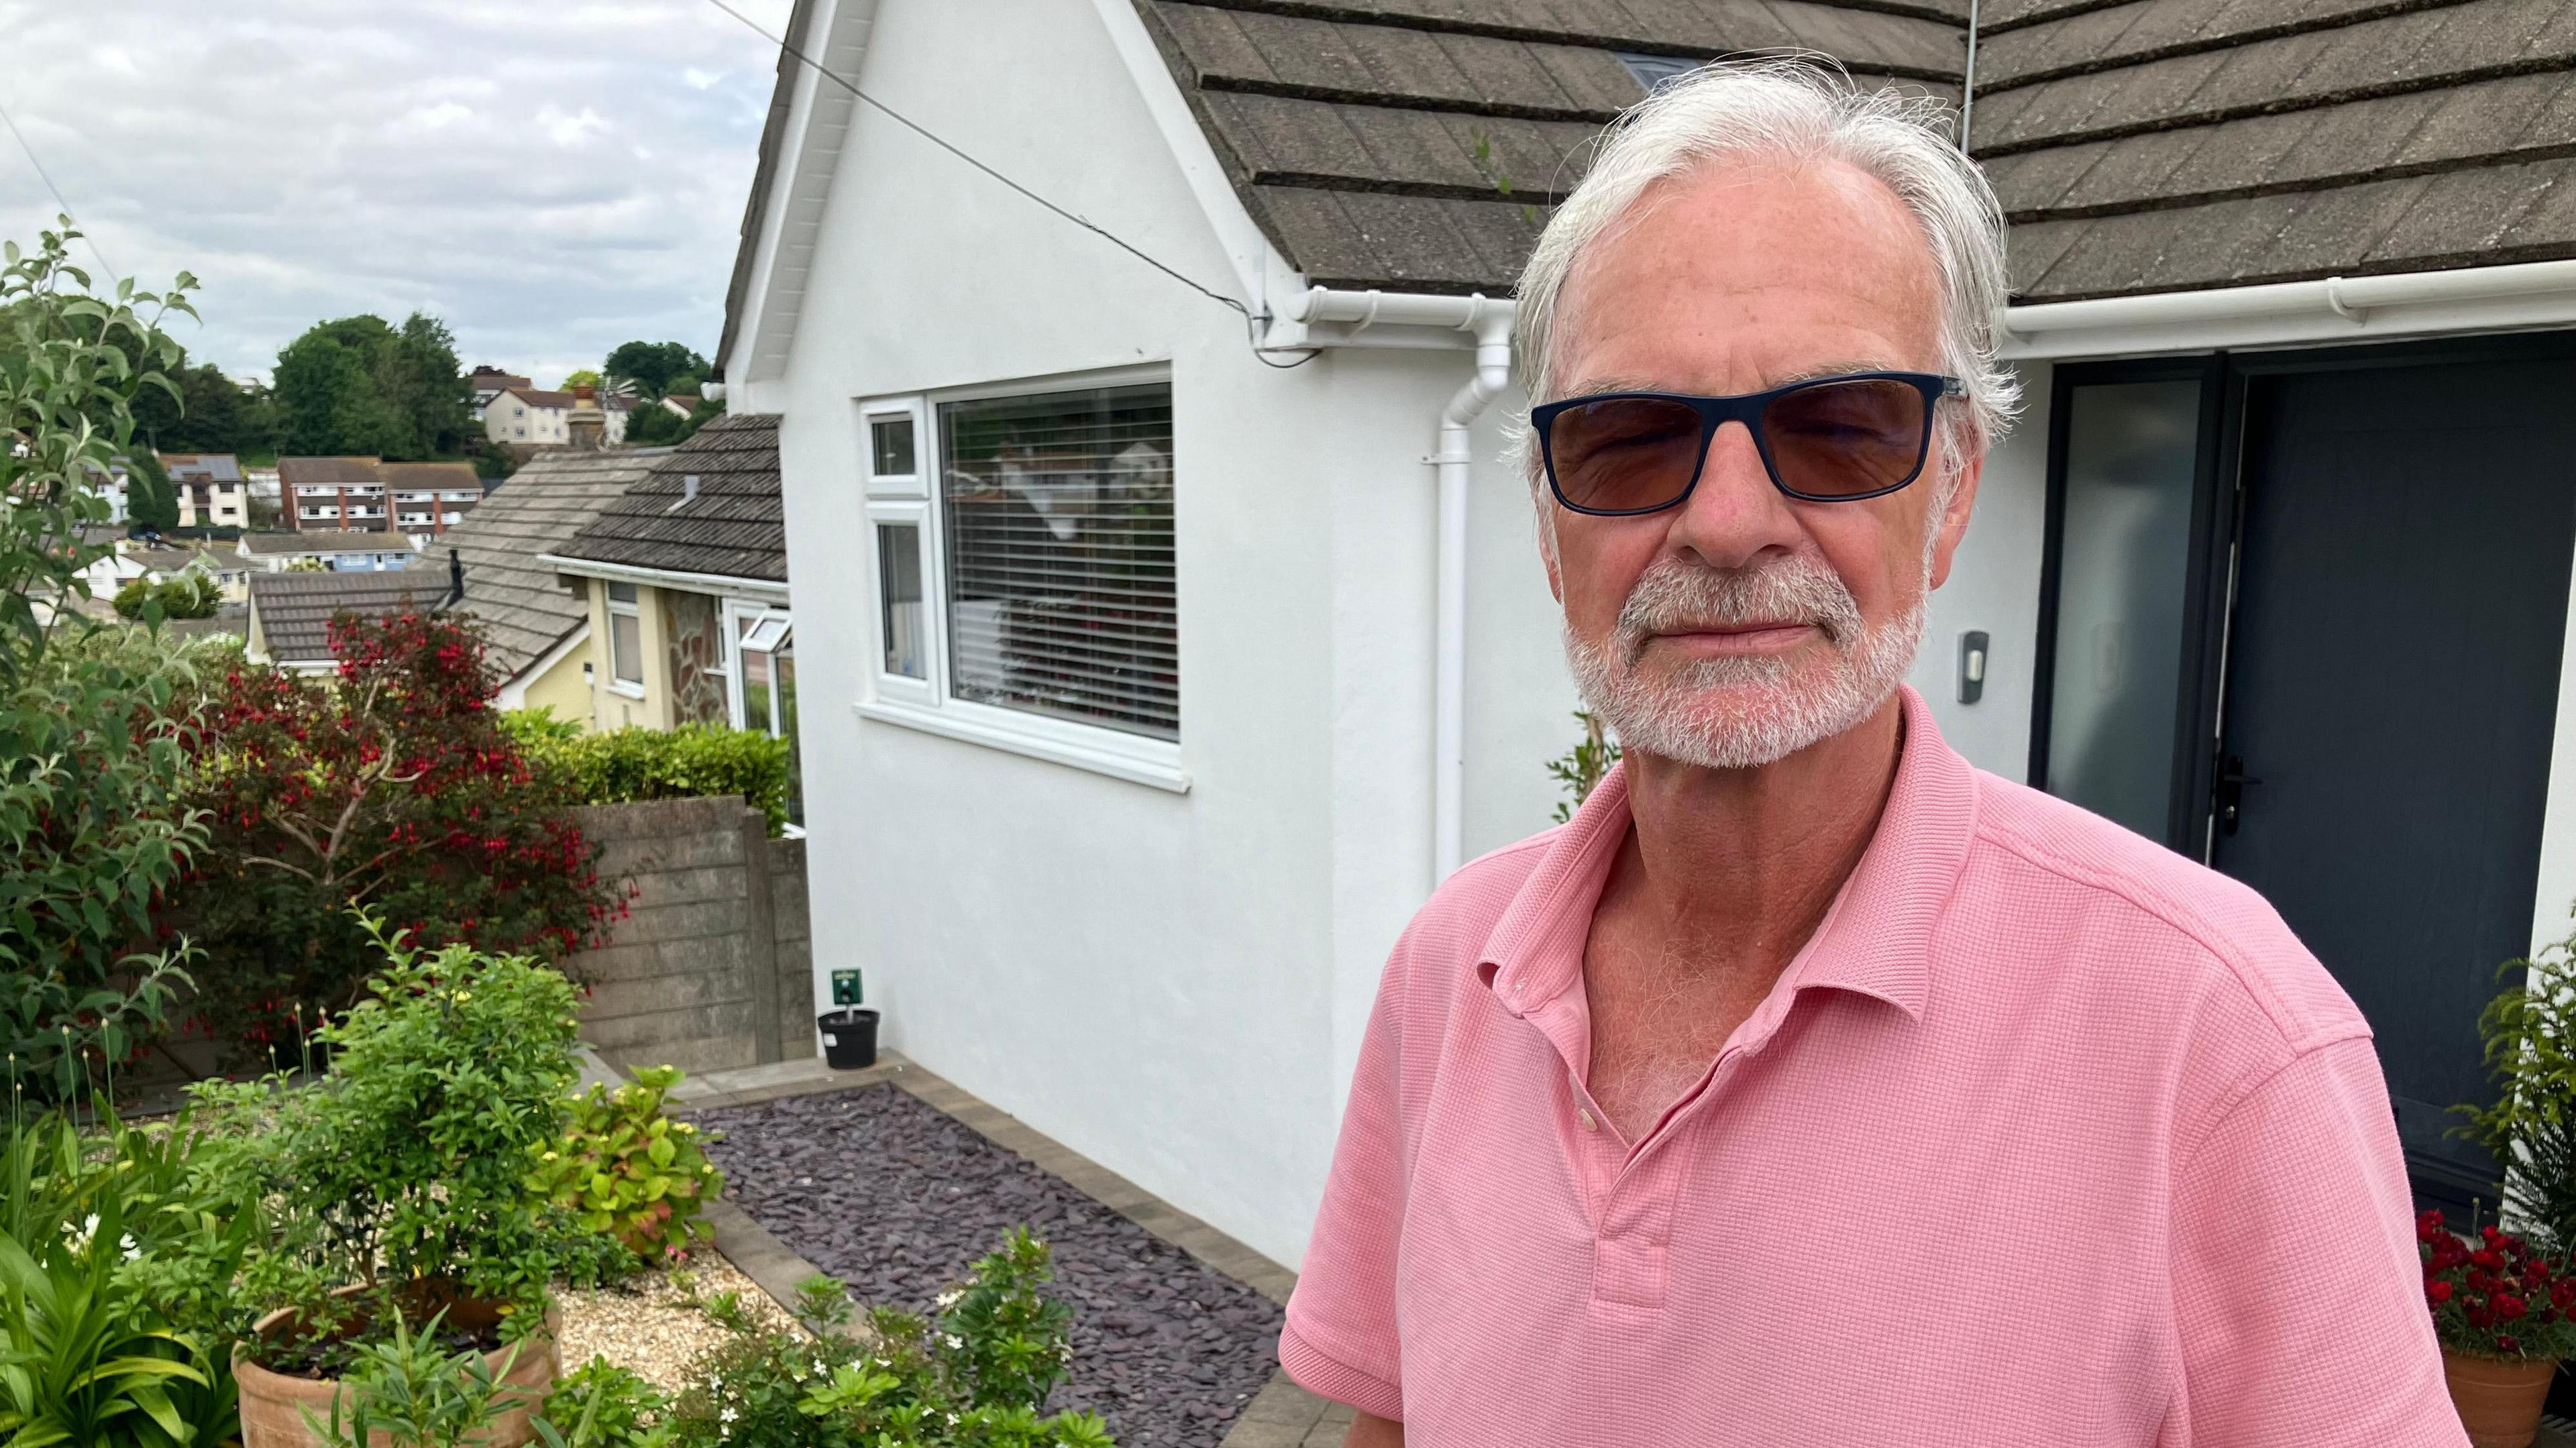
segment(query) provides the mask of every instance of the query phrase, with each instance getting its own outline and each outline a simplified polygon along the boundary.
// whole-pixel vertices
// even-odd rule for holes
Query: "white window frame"
[[[748,623],[753,629],[772,622],[792,631],[793,621],[791,610],[754,600],[726,599],[722,609],[723,665],[728,703],[729,724],[736,729],[747,728],[746,672],[740,657]],[[775,709],[774,656],[772,671],[773,709],[767,732],[773,737],[784,737]]]
[[[603,605],[608,619],[606,644],[610,668],[604,687],[610,692],[631,699],[643,699],[648,691],[642,677],[647,671],[649,650],[646,648],[640,606],[640,586],[636,602],[618,601],[611,590],[617,585],[605,581],[601,583]],[[638,680],[630,682],[618,678],[615,619],[622,616],[637,619]]]
[[[892,396],[855,399],[856,441],[864,494],[865,536],[866,636],[870,650],[867,693],[852,706],[857,716],[1066,765],[1181,794],[1192,788],[1181,744],[1096,725],[960,699],[950,696],[945,535],[939,490],[932,485],[946,464],[936,423],[940,404],[1172,381],[1169,366],[1157,364]],[[911,524],[919,527],[927,679],[916,680],[886,673],[881,556],[878,525]],[[882,480],[874,475],[873,420],[904,414],[913,418],[915,474]]]

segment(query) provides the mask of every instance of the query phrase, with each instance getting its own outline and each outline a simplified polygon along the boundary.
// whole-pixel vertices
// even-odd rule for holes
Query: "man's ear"
[[[1561,606],[1563,602],[1563,594],[1552,500],[1541,495],[1534,497],[1536,535],[1551,594]]]
[[[1937,589],[1946,583],[1955,553],[1968,528],[1981,478],[1983,459],[1982,454],[1968,462],[1951,488],[1940,517],[1926,521],[1938,531],[1933,550],[1930,588]]]

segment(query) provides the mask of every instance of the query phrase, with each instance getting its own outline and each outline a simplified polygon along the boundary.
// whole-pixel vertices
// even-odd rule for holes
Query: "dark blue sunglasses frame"
[[[1918,372],[1874,371],[1831,375],[1803,380],[1761,392],[1731,397],[1644,391],[1621,391],[1567,397],[1531,408],[1530,423],[1536,431],[1551,492],[1562,507],[1584,515],[1612,517],[1639,516],[1667,510],[1688,501],[1704,471],[1707,454],[1720,427],[1730,420],[1743,423],[1751,435],[1772,484],[1784,495],[1807,502],[1859,501],[1900,491],[1919,477],[1927,458],[1940,399],[1965,395],[1965,385],[1956,377]],[[1864,492],[1817,494],[1799,491],[1783,480],[1761,421],[1765,409],[1778,398],[1818,387],[1872,380],[1905,382],[1916,388],[1924,397],[1923,425],[1913,466],[1900,481]],[[1651,506],[1626,509],[1601,509],[1571,502],[1558,479],[1553,452],[1552,426],[1559,415],[1586,405],[1620,400],[1655,400],[1685,404],[1701,418],[1701,437],[1690,479],[1672,499]]]

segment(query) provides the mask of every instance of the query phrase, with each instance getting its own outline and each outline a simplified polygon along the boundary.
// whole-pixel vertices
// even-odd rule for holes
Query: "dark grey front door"
[[[2450,1104],[2486,1097],[2476,1023],[2500,965],[2529,946],[2576,527],[2576,361],[2536,359],[2348,368],[2251,376],[2246,380],[2242,512],[2216,756],[2221,770],[2207,836],[2212,864],[2261,891],[2370,1017],[2418,1184],[2442,1196],[2473,1190],[2487,1170],[2477,1151],[2448,1135]]]

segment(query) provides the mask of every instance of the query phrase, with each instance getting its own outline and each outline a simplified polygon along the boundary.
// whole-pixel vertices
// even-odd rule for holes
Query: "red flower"
[[[2482,1249],[2470,1253],[2468,1259],[2473,1264],[2482,1268],[2493,1268],[2500,1265],[2502,1260],[2500,1254],[2492,1250]]]
[[[2474,1303],[2466,1308],[2467,1319],[2472,1327],[2481,1330],[2491,1327],[2495,1321],[2493,1312],[2483,1305]]]
[[[2426,1283],[2426,1294],[2430,1302],[2437,1304],[2447,1301],[2453,1294],[2454,1290],[2453,1284],[2446,1280],[2437,1279]]]
[[[2499,1292],[2491,1298],[2491,1304],[2497,1316],[2506,1320],[2518,1319],[2526,1315],[2529,1307],[2523,1298],[2507,1293]]]
[[[2499,1334],[2496,1340],[2498,1349],[2504,1353],[2516,1353],[2519,1349],[2518,1339],[2509,1334]]]

